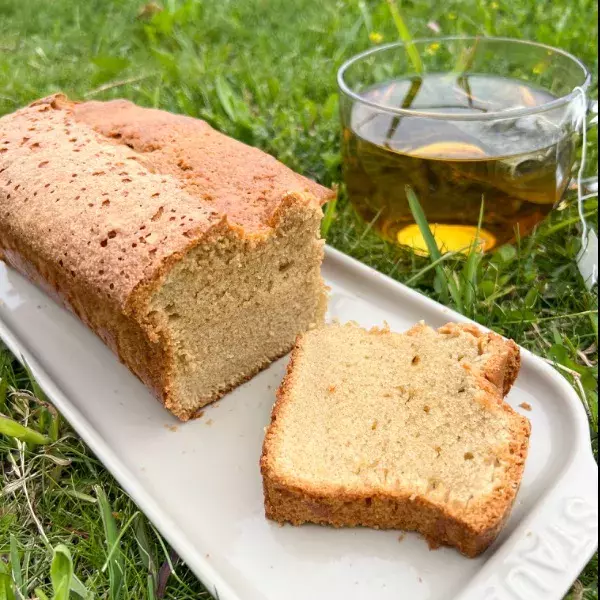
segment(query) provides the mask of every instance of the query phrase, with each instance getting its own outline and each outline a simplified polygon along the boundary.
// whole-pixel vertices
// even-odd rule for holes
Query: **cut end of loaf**
[[[266,513],[269,518],[298,525],[305,522],[343,526],[364,526],[419,531],[434,545],[452,545],[468,556],[477,556],[493,542],[508,516],[521,480],[528,446],[529,421],[512,410],[502,399],[518,374],[519,352],[516,344],[471,326],[450,324],[436,331],[422,324],[402,335],[383,330],[366,331],[354,325],[324,327],[301,336],[294,350],[285,380],[281,387],[265,440],[261,465],[264,483]]]
[[[299,195],[290,195],[273,218],[273,234],[247,238],[225,224],[192,249],[171,268],[151,297],[147,307],[146,317],[153,333],[168,350],[167,378],[163,400],[167,408],[182,420],[194,418],[200,409],[250,378],[277,359],[289,352],[299,334],[322,323],[326,309],[326,291],[320,273],[324,242],[317,235],[322,212],[314,202]]]

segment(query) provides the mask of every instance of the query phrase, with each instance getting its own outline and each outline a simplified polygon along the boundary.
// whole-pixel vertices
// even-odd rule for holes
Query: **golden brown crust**
[[[172,396],[172,348],[148,316],[149,300],[172,266],[194,248],[221,236],[235,237],[251,245],[272,236],[286,211],[328,199],[332,192],[296,174],[270,156],[221,135],[206,124],[190,118],[139,108],[125,101],[77,104],[58,94],[0,119],[0,257],[74,312],[99,335],[170,410],[182,418],[190,418]]]
[[[120,310],[116,303],[112,303],[98,294],[71,280],[65,272],[49,262],[44,261],[25,243],[15,242],[0,232],[0,243],[5,247],[0,257],[4,261],[36,284],[58,303],[66,307],[97,334],[102,340],[158,398],[164,401],[163,390],[165,389],[168,363],[164,346],[158,338],[150,339],[142,325],[133,318]]]
[[[301,490],[285,484],[279,484],[267,475],[264,478],[265,515],[270,519],[282,523],[290,523],[297,526],[307,523],[312,523],[337,527],[352,527],[363,526],[378,529],[393,529],[418,532],[424,536],[432,548],[445,545],[455,547],[463,554],[469,557],[476,557],[488,548],[496,537],[503,523],[482,531],[471,526],[467,522],[447,513],[441,506],[421,497],[412,498],[408,496],[400,497],[381,494],[358,495],[346,492],[335,495],[324,493],[320,494],[311,490]]]
[[[77,122],[84,123],[115,143],[128,146],[141,155],[141,161],[150,171],[173,176],[181,182],[184,189],[196,198],[200,198],[219,214],[227,214],[231,224],[241,225],[247,230],[264,227],[287,193],[294,192],[314,197],[322,203],[333,197],[332,191],[292,171],[264,152],[219,133],[202,120],[152,109],[143,109],[123,99],[107,102],[89,102],[73,105],[73,113]],[[240,203],[240,194],[245,200]]]
[[[316,487],[294,483],[279,475],[274,467],[271,447],[278,432],[278,419],[290,400],[297,364],[303,352],[302,344],[303,336],[299,337],[292,353],[285,377],[277,393],[277,399],[272,412],[271,423],[266,432],[260,463],[263,482],[266,516],[275,521],[297,525],[308,522],[339,527],[365,526],[381,529],[397,529],[420,532],[433,547],[444,545],[454,546],[467,557],[475,557],[485,551],[496,538],[509,516],[521,482],[529,445],[530,422],[502,400],[516,379],[520,363],[519,348],[512,340],[506,340],[493,333],[487,333],[472,325],[459,325],[450,323],[439,329],[439,333],[452,334],[458,331],[465,331],[480,339],[480,352],[491,352],[491,357],[478,376],[482,404],[499,405],[510,417],[510,442],[505,454],[496,458],[508,465],[504,481],[493,490],[492,494],[479,502],[460,508],[425,497],[408,495],[405,491],[374,493],[324,486]],[[418,324],[407,335],[416,335],[424,324]]]
[[[495,386],[503,398],[509,392],[519,372],[521,363],[519,346],[512,340],[504,338],[493,332],[486,332],[471,323],[448,323],[437,330],[441,333],[452,335],[456,332],[466,332],[477,338],[480,354],[489,354],[490,358],[485,364],[481,373],[485,379]]]

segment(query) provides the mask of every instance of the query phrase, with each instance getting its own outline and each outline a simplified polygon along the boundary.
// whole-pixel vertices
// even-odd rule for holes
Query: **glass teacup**
[[[561,201],[571,179],[578,133],[584,125],[587,91],[592,77],[581,61],[564,51],[535,43],[506,38],[460,38],[418,40],[408,45],[400,43],[377,47],[348,60],[339,71],[345,178],[349,197],[359,213],[386,239],[424,251],[425,245],[408,205],[406,187],[410,186],[418,197],[441,250],[466,251],[475,240],[482,203],[484,215],[478,237],[485,251],[526,234]]]

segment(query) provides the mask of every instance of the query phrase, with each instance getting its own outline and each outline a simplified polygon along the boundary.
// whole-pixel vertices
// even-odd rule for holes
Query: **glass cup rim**
[[[463,114],[436,112],[429,112],[393,107],[368,100],[351,89],[344,79],[344,75],[350,67],[368,56],[394,48],[405,48],[410,44],[402,41],[376,46],[353,56],[342,64],[337,73],[337,81],[339,89],[342,93],[360,103],[382,111],[403,116],[418,117],[433,119],[459,121],[485,121],[518,117],[542,113],[565,105],[574,100],[576,96],[580,94],[579,88],[586,94],[591,83],[591,73],[584,63],[574,55],[559,48],[537,42],[508,37],[478,36],[446,36],[431,38],[419,38],[412,40],[411,44],[440,43],[454,41],[474,41],[481,40],[497,42],[503,42],[545,49],[561,55],[570,60],[581,69],[584,79],[582,83],[567,94],[538,106],[490,112],[483,114]]]

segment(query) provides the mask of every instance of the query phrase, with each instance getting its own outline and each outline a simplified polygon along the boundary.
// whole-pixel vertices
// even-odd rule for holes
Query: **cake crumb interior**
[[[278,476],[303,487],[335,489],[363,494],[404,492],[465,506],[475,497],[488,495],[505,477],[506,464],[500,459],[510,440],[509,413],[479,400],[481,393],[476,376],[465,365],[477,368],[489,359],[473,335],[466,332],[441,333],[423,325],[416,336],[369,331],[350,325],[336,325],[311,332],[305,336],[293,369],[293,380],[288,389],[289,397],[277,414],[277,433],[272,440],[272,466]]]

